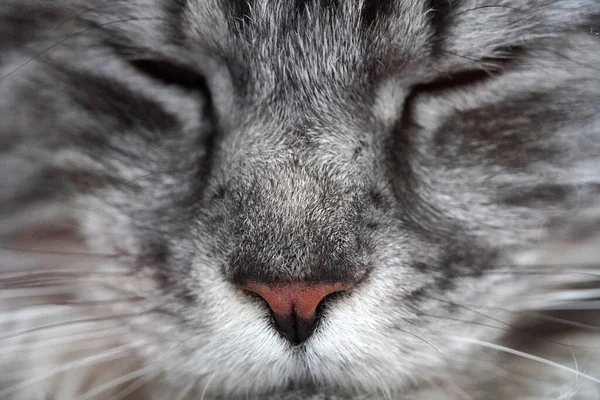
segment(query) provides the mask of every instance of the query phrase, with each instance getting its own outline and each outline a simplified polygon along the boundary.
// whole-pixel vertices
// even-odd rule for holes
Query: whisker
[[[124,334],[126,332],[118,332],[115,327],[101,329],[97,328],[89,331],[81,332],[75,334],[63,335],[42,340],[36,340],[31,343],[22,343],[2,348],[0,355],[8,355],[21,352],[23,351],[23,346],[26,345],[27,351],[65,344],[71,344],[103,338],[112,337]]]
[[[24,292],[37,290],[40,296],[44,296],[44,290],[67,288],[69,292],[73,292],[75,283],[78,289],[91,285],[101,288],[118,290],[113,283],[107,281],[105,276],[100,279],[99,277],[83,276],[77,276],[65,278],[54,277],[42,278],[28,280],[24,279],[18,280],[10,280],[6,281],[0,280],[0,298],[12,298],[9,293],[20,292]],[[2,296],[1,292],[6,292],[10,295]],[[20,293],[17,297],[29,297]]]
[[[453,336],[448,336],[449,339],[465,343],[468,343],[478,345],[521,357],[547,365],[558,369],[567,372],[574,374],[592,382],[600,384],[600,380],[591,376],[566,366],[541,357],[492,343],[481,341],[473,338]]]
[[[108,305],[113,305],[135,303],[139,303],[148,300],[147,298],[137,297],[133,297],[129,298],[116,299],[104,300],[90,300],[86,301],[66,300],[61,299],[52,301],[52,305],[70,307],[94,309],[95,308],[104,307]],[[29,301],[25,304],[19,304],[18,306],[19,310],[35,309],[48,304],[48,299],[41,299],[40,302],[35,302]],[[13,312],[15,308],[12,304],[4,308],[0,304],[0,313],[8,311]]]
[[[576,355],[574,350],[572,349],[571,348],[571,352],[573,359],[576,372],[577,371],[579,371],[579,363],[578,363]]]
[[[440,350],[435,347],[435,346],[425,339],[411,332],[401,328],[397,326],[394,326],[394,330],[395,329],[410,335],[422,341],[437,352],[445,361],[447,363],[448,363],[448,359],[442,354]]]
[[[391,395],[389,391],[386,387],[381,380],[381,379],[378,374],[374,374],[373,377],[377,381],[379,388],[377,392],[382,394],[384,400],[390,400],[392,399]]]
[[[0,365],[6,370],[10,370],[12,374],[11,376],[4,372],[0,378],[0,379],[15,380],[21,380],[30,376],[34,373],[38,372],[41,364],[45,368],[58,368],[64,363],[42,363],[45,361],[54,359],[58,356],[64,356],[73,355],[84,351],[88,353],[93,350],[99,350],[106,349],[106,343],[93,342],[95,343],[82,344],[82,343],[68,348],[58,354],[49,354],[45,356],[36,355],[36,365],[33,365],[27,368],[16,369],[15,364],[16,359],[0,361]],[[21,352],[28,350],[21,348]]]
[[[104,317],[99,317],[82,319],[73,321],[69,321],[51,324],[26,330],[20,332],[2,336],[0,337],[0,341],[3,341],[21,336],[43,331],[46,330],[87,323],[98,322],[112,321],[116,319],[127,318],[135,318],[151,312],[157,308],[152,308],[154,309],[143,311],[144,312],[122,314],[112,315]]]
[[[11,246],[4,244],[0,244],[0,250],[23,253],[27,253],[49,255],[72,256],[82,257],[103,258],[113,258],[134,257],[138,257],[143,255],[135,254],[129,254],[125,253],[121,254],[111,253],[113,254],[107,254],[88,252],[84,252],[64,251],[44,249],[27,248]]]
[[[527,310],[514,310],[506,308],[487,306],[469,303],[468,306],[485,310],[496,310],[505,312],[510,313],[521,314],[533,317],[539,319],[557,323],[569,326],[600,332],[600,327],[592,325],[551,316],[536,312]],[[458,306],[464,306],[459,304],[455,304]]]
[[[17,384],[2,390],[0,390],[0,398],[4,398],[25,389],[31,385],[45,380],[61,373],[74,369],[88,366],[100,363],[101,362],[124,358],[126,353],[144,344],[143,342],[138,340],[138,341],[125,345],[119,346],[107,351],[90,356],[71,362],[61,365],[60,367],[48,372],[20,382]]]
[[[88,283],[99,284],[103,287],[109,287],[113,286],[115,291],[121,290],[120,287],[114,285],[114,278],[134,278],[142,272],[139,268],[131,269],[131,272],[114,274],[108,272],[96,274],[92,272],[85,271],[69,273],[65,273],[59,272],[55,273],[50,270],[40,271],[37,276],[33,275],[29,276],[25,275],[21,277],[16,277],[10,274],[6,277],[0,277],[0,286],[7,288],[3,290],[14,290],[25,289],[33,287],[43,287],[56,286],[60,282],[81,284],[82,283]]]
[[[21,323],[24,321],[31,322],[37,318],[42,319],[58,317],[63,317],[75,315],[79,315],[76,309],[70,310],[66,310],[62,308],[54,307],[48,308],[43,305],[37,305],[34,307],[19,308],[17,311],[13,308],[9,309],[9,312],[4,312],[1,314],[2,318],[2,325]]]
[[[123,375],[97,386],[94,388],[75,398],[75,400],[89,400],[97,395],[106,391],[117,387],[132,380],[142,377],[150,373],[155,371],[157,367],[155,365],[151,365],[144,368],[139,369],[130,373]]]
[[[600,327],[578,322],[555,317],[531,311],[527,311],[513,310],[503,308],[468,304],[472,307],[476,307],[484,309],[491,309],[498,310],[511,313],[518,313],[534,317],[540,319],[558,323],[579,328],[587,329],[593,331],[600,332]]]
[[[552,299],[556,301],[567,301],[571,300],[578,301],[593,299],[600,299],[600,289],[580,289],[578,290],[563,290],[553,294]]]
[[[161,357],[161,361],[167,358],[173,351],[186,342],[192,339],[201,335],[201,334],[196,333],[184,339],[178,343],[173,347],[165,353],[165,355]]]
[[[466,272],[459,275],[463,277],[499,274],[498,275],[506,274],[511,275],[524,275],[528,274],[535,275],[579,275],[600,278],[600,272],[596,273],[584,270],[569,268],[581,268],[600,269],[600,263],[574,263],[570,264],[541,264],[524,266],[517,264],[500,264],[499,267],[513,266],[513,269],[493,269],[477,272]],[[530,267],[534,267],[545,268],[543,269],[534,269]]]
[[[206,394],[210,383],[213,378],[215,377],[216,373],[213,373],[209,378],[203,390],[201,395],[200,400],[204,400]]]
[[[527,332],[521,328],[499,319],[491,316],[489,314],[485,314],[461,304],[456,303],[431,296],[426,296],[437,301],[456,306],[478,315],[484,318],[492,320],[510,328],[509,329],[487,324],[474,321],[466,321],[456,318],[440,316],[429,314],[422,314],[432,317],[453,320],[458,322],[471,323],[471,324],[489,327],[512,333],[517,333],[540,340],[566,347],[573,348],[573,347],[591,350],[600,350],[600,347],[588,346],[580,346],[567,344],[547,338],[538,336]]]
[[[137,380],[110,398],[109,400],[123,400],[143,386],[156,378],[164,372],[160,370],[154,373]]]
[[[452,390],[464,399],[469,400],[474,400],[474,398],[470,395],[462,388],[457,384],[451,380],[446,378],[446,382]]]
[[[193,381],[186,386],[182,389],[182,390],[174,400],[184,400],[189,393],[190,393],[196,384],[196,383],[197,382]]]
[[[572,303],[558,304],[536,307],[541,310],[556,311],[579,311],[592,310],[596,310],[600,309],[600,301],[590,301],[586,302],[578,302]]]
[[[103,282],[103,280],[95,279],[93,277],[89,278],[83,275],[66,277],[62,276],[54,276],[51,275],[46,277],[13,279],[11,278],[0,279],[0,285],[4,290],[14,288],[24,289],[28,288],[56,286],[64,285],[66,283],[77,283],[93,281],[94,282]]]
[[[0,290],[0,300],[18,299],[23,298],[41,296],[50,296],[64,294],[68,293],[72,293],[72,286],[64,286],[52,287],[27,289],[23,288],[15,289],[6,289]]]
[[[475,362],[479,365],[484,363],[488,368],[490,367],[496,372],[495,376],[513,383],[522,384],[531,384],[532,382],[545,383],[549,383],[539,377],[532,375],[531,371],[527,370],[523,370],[508,368],[503,365],[498,365],[497,361],[492,362],[488,359],[475,358],[471,357],[467,357],[468,360]]]
[[[539,340],[565,347],[600,351],[600,347],[590,346],[573,345],[564,343],[547,338],[531,334],[519,328],[509,324],[493,318],[489,317],[491,319],[498,322],[510,327],[510,329],[496,326],[484,323],[471,320],[464,320],[457,318],[424,313],[420,315],[436,318],[469,324],[480,326],[487,327],[499,330],[509,333],[517,333]]]
[[[13,285],[9,285],[0,283],[0,300],[8,300],[32,298],[40,298],[61,295],[73,294],[74,290],[73,283],[77,284],[77,290],[85,289],[89,284],[96,288],[101,288],[106,290],[110,290],[114,292],[119,292],[119,288],[115,287],[115,284],[99,280],[81,278],[77,280],[67,280],[55,281],[62,285],[43,285],[42,282],[32,282],[28,285],[22,285],[13,289]],[[10,288],[2,288],[2,286],[7,286]]]
[[[62,21],[50,31],[53,32],[73,21],[88,13],[93,13],[91,12],[99,13],[101,9],[105,9],[115,7],[122,7],[122,4],[113,4],[109,5],[106,5],[93,8],[89,8],[83,7],[83,11],[79,11],[75,14],[68,18]]]

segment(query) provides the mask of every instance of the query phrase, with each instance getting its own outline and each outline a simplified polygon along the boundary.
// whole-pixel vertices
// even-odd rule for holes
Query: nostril
[[[326,297],[349,289],[354,285],[347,283],[305,283],[301,282],[281,284],[267,284],[252,282],[243,286],[244,289],[256,294],[266,301],[272,312],[275,326],[279,333],[295,345],[301,344],[312,335],[317,321],[317,308]]]
[[[274,324],[278,332],[295,346],[299,345],[306,341],[312,334],[316,326],[317,322],[316,314],[308,318],[303,318],[293,313],[288,315],[282,315],[274,313],[272,315]]]

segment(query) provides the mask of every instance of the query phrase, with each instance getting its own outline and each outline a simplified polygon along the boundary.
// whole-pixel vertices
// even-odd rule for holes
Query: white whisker
[[[447,379],[446,382],[449,388],[457,394],[462,398],[468,400],[474,400],[474,398],[470,395],[463,389],[457,384],[451,380]]]
[[[0,300],[6,300],[33,297],[47,296],[62,295],[66,294],[73,293],[73,286],[69,285],[64,285],[62,286],[56,286],[40,288],[18,289],[5,289],[0,292]]]
[[[76,345],[69,345],[69,348],[60,349],[60,353],[52,352],[53,350],[50,346],[39,354],[35,355],[36,364],[40,364],[48,360],[53,360],[59,355],[64,356],[83,351],[87,351],[88,353],[92,350],[106,348],[106,344],[96,342],[92,343],[83,343]],[[0,362],[0,366],[4,368],[10,368],[14,371],[15,358],[18,360],[19,352],[15,352],[11,357]],[[23,373],[37,370],[38,366],[36,365],[29,368],[23,369],[13,372],[13,377]],[[22,347],[20,352],[29,355],[32,354],[27,347]],[[59,367],[63,364],[55,364],[51,363],[49,364],[44,364],[47,368]],[[6,372],[2,377],[10,376]]]
[[[570,346],[571,353],[573,358],[575,369],[579,374],[579,366],[575,352],[573,348],[573,347]]]
[[[552,294],[551,299],[558,301],[578,301],[592,299],[600,299],[600,289],[581,289],[579,290],[565,290],[556,292]]]
[[[392,399],[391,395],[382,382],[379,376],[377,375],[372,376],[374,377],[377,382],[382,395],[384,399],[385,400],[390,400]]]
[[[468,304],[469,306],[477,309],[486,310],[497,310],[502,311],[508,313],[516,313],[534,317],[534,318],[553,322],[564,325],[596,331],[600,332],[600,327],[578,322],[555,317],[541,313],[532,311],[513,310],[511,309],[497,307],[485,306],[474,304]]]
[[[16,339],[25,335],[32,335],[43,331],[47,332],[56,329],[63,329],[66,327],[81,327],[87,324],[98,324],[96,323],[112,320],[121,320],[127,318],[137,318],[155,309],[157,307],[152,307],[152,308],[134,313],[120,314],[108,314],[97,317],[71,320],[62,320],[59,322],[49,324],[35,327],[10,333],[0,337],[0,341]]]
[[[9,324],[21,323],[25,321],[29,322],[56,316],[64,317],[68,316],[79,315],[79,311],[74,309],[67,309],[63,307],[57,307],[49,306],[45,307],[39,305],[34,308],[20,308],[17,310],[13,309],[11,313],[5,312],[0,312],[0,324],[4,325]],[[7,334],[2,336],[8,336]]]
[[[130,381],[148,374],[151,372],[155,371],[157,367],[154,365],[150,365],[150,366],[136,370],[130,373],[118,377],[107,382],[103,384],[99,385],[76,398],[76,400],[88,400],[101,393],[106,391],[117,387],[120,385]]]
[[[123,400],[143,386],[163,373],[162,369],[150,374],[135,381],[119,392],[113,396],[108,400]]]
[[[595,310],[600,309],[600,301],[591,301],[587,302],[565,303],[549,304],[545,306],[541,304],[538,308],[541,310],[581,310],[579,311],[588,310]]]
[[[62,335],[57,337],[53,337],[41,340],[33,340],[32,343],[21,343],[14,345],[4,347],[0,353],[3,356],[12,354],[16,352],[22,352],[24,345],[28,351],[50,347],[65,344],[73,344],[88,341],[95,339],[101,339],[118,336],[123,334],[123,332],[118,332],[117,328],[107,328],[103,329],[98,329],[82,333],[78,333],[69,335]]]
[[[576,375],[593,382],[600,384],[600,379],[582,373],[574,369],[558,363],[548,360],[544,358],[520,351],[496,344],[482,341],[476,339],[464,337],[449,336],[448,339],[459,341],[461,342],[474,344],[500,351],[518,356],[548,365],[553,367]]]
[[[191,392],[193,388],[196,383],[193,381],[192,381],[182,390],[174,400],[184,400],[187,395]]]
[[[215,377],[216,373],[213,373],[207,381],[207,382],[203,390],[201,395],[200,400],[204,400],[206,394],[210,383],[213,378]]]
[[[116,359],[123,358],[124,354],[135,348],[145,344],[141,341],[137,341],[136,344],[130,344],[119,346],[110,350],[61,365],[60,367],[48,372],[23,381],[16,385],[12,386],[0,391],[0,398],[8,396],[25,389],[29,386],[47,379],[66,371],[107,361]]]

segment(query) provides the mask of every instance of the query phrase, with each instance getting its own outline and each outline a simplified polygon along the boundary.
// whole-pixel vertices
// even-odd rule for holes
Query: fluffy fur
[[[0,6],[0,323],[0,398],[31,399],[391,399],[595,399],[600,391],[599,307],[600,201],[600,4],[595,0],[398,0],[394,1],[140,0],[3,0]],[[237,285],[249,279],[275,282],[337,280],[358,282],[352,290],[325,301],[317,331],[303,346],[293,347],[273,329],[267,307]]]

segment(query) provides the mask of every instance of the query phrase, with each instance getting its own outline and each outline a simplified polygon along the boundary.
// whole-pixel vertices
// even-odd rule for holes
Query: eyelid
[[[130,65],[146,75],[167,85],[174,85],[191,90],[199,90],[208,95],[209,91],[205,76],[187,66],[177,63],[161,59],[143,58],[129,60]]]
[[[173,56],[174,50],[161,49],[161,53],[142,51],[137,50],[121,51],[123,58],[136,70],[142,74],[166,86],[175,86],[186,91],[198,93],[207,101],[207,107],[218,122],[223,119],[230,120],[234,106],[233,100],[235,95],[230,73],[228,66],[210,54],[199,51],[194,52],[193,57],[197,60],[192,60],[187,57]]]
[[[455,73],[452,73],[427,83],[414,86],[413,88],[413,92],[423,93],[424,92],[440,91],[464,87],[468,87],[476,85],[494,77],[496,75],[489,71],[485,71],[480,69],[474,69],[472,70],[462,70]]]

